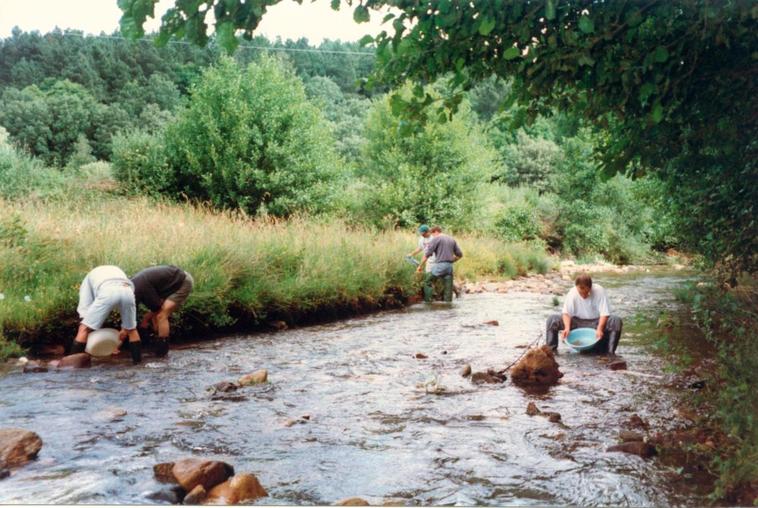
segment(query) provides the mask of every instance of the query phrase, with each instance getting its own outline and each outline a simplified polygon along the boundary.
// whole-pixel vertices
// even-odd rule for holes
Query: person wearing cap
[[[79,289],[79,299],[77,311],[82,320],[70,350],[70,354],[84,353],[90,332],[100,329],[112,310],[117,307],[120,313],[122,329],[120,335],[122,340],[130,339],[128,343],[133,362],[137,365],[141,360],[141,343],[136,321],[136,308],[134,286],[123,271],[118,266],[105,265],[94,268],[86,275]]]
[[[455,239],[447,235],[442,234],[442,230],[439,226],[435,226],[430,229],[432,238],[425,248],[425,252],[421,262],[417,268],[417,272],[421,272],[430,258],[434,257],[435,261],[430,272],[426,272],[424,283],[424,300],[428,303],[432,302],[433,290],[433,284],[436,279],[443,278],[444,286],[444,302],[452,302],[453,284],[453,264],[462,258],[463,254]]]
[[[408,254],[408,257],[413,257],[419,253],[424,252],[431,239],[430,227],[426,224],[422,224],[418,229],[419,237],[417,247],[415,250]],[[427,260],[426,269],[426,273],[431,273],[432,266],[434,265],[435,257],[433,256]]]
[[[137,304],[143,303],[149,310],[140,322],[140,328],[147,329],[152,323],[153,332],[159,336],[154,350],[158,356],[165,356],[168,352],[168,340],[170,332],[169,316],[185,303],[194,286],[194,280],[190,274],[178,267],[171,265],[158,265],[141,270],[130,279],[133,284]]]
[[[598,284],[593,284],[591,277],[585,273],[576,277],[575,286],[567,293],[561,314],[554,314],[548,318],[546,326],[546,344],[556,351],[558,347],[559,335],[565,342],[570,330],[577,328],[594,328],[597,342],[591,351],[614,355],[621,335],[623,323],[621,318],[611,314],[611,308],[604,288]]]

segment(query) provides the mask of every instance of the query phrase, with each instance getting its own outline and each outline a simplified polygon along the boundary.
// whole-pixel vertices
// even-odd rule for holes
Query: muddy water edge
[[[241,335],[173,350],[166,361],[148,357],[139,368],[123,360],[95,361],[91,369],[26,374],[8,364],[0,377],[0,426],[24,428],[38,433],[45,442],[38,459],[0,481],[0,503],[159,503],[162,486],[153,478],[152,465],[186,456],[212,457],[256,474],[271,495],[259,504],[331,504],[342,498],[360,496],[372,503],[490,505],[558,504],[647,506],[707,504],[708,485],[673,463],[605,450],[619,442],[619,431],[632,429],[645,435],[676,429],[685,419],[676,408],[680,395],[662,361],[647,347],[660,333],[648,317],[677,307],[671,292],[689,278],[679,273],[594,274],[593,279],[607,287],[614,310],[626,320],[618,352],[627,361],[627,371],[611,371],[602,357],[583,355],[561,348],[557,358],[565,377],[545,394],[529,393],[509,383],[475,386],[458,374],[466,363],[475,371],[505,367],[544,331],[545,317],[558,310],[552,295],[524,292],[468,294],[451,305],[419,305],[339,322],[267,334]],[[261,367],[269,370],[269,383],[236,391],[233,397],[217,397],[206,389],[219,381],[232,381]],[[525,414],[529,402],[562,416],[559,422]],[[648,428],[630,428],[637,416]],[[482,324],[495,319],[500,326]]]

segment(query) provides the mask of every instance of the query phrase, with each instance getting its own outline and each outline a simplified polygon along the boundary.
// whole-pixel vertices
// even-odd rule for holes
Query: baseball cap
[[[430,229],[428,225],[424,224],[418,228],[418,232],[420,233],[424,233],[429,231]]]

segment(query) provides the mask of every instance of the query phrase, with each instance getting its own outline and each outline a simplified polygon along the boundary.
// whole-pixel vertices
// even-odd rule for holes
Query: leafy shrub
[[[18,151],[7,142],[7,137],[0,135],[0,197],[7,198],[21,198],[48,197],[58,195],[63,191],[68,178],[59,171],[45,166],[42,162]],[[5,131],[0,127],[1,135]]]
[[[537,238],[541,230],[536,209],[532,206],[525,202],[506,205],[500,213],[495,225],[497,232],[503,239],[512,241],[531,240]]]
[[[137,193],[160,194],[174,189],[175,185],[173,175],[168,166],[165,144],[160,134],[151,134],[139,130],[116,134],[113,139],[112,171],[116,179],[120,181],[129,192]]]
[[[364,156],[364,167],[360,169],[367,183],[364,210],[371,223],[378,226],[411,226],[423,222],[444,224],[453,228],[470,226],[473,209],[477,206],[477,191],[494,162],[495,154],[487,145],[464,104],[460,113],[448,123],[427,122],[413,134],[407,134],[403,126],[405,121],[388,97],[376,101],[369,115],[366,130],[367,141]],[[411,94],[410,87],[406,87],[402,93]],[[428,93],[437,94],[432,89]]]
[[[184,195],[194,199],[207,200],[218,208],[239,208],[250,214],[261,213],[284,216],[300,211],[317,212],[328,208],[332,182],[340,164],[333,150],[334,142],[319,109],[307,101],[301,81],[279,60],[265,55],[242,71],[231,58],[224,58],[214,67],[208,69],[201,80],[193,89],[188,108],[178,114],[177,121],[166,127],[165,136],[168,164],[174,177],[170,191],[173,196]]]

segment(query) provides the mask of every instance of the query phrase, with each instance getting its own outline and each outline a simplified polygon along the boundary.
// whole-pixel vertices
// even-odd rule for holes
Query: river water
[[[675,305],[670,290],[683,282],[682,276],[639,274],[635,276],[595,276],[608,289],[614,311],[625,318],[625,331],[618,351],[628,363],[628,372],[608,370],[599,357],[576,354],[562,347],[557,358],[565,377],[545,394],[530,394],[510,383],[475,386],[457,373],[468,362],[475,370],[500,369],[516,359],[544,329],[545,317],[557,310],[550,295],[523,293],[466,295],[452,305],[419,305],[330,324],[273,333],[231,337],[172,351],[165,362],[148,356],[140,367],[132,367],[127,360],[94,361],[92,369],[28,374],[9,368],[0,378],[0,426],[32,429],[45,442],[38,459],[0,482],[0,503],[158,503],[150,494],[162,488],[153,478],[152,465],[188,456],[216,458],[257,475],[270,494],[258,504],[331,504],[344,497],[360,496],[374,504],[540,505],[551,504],[649,506],[706,504],[705,497],[670,480],[676,472],[653,459],[606,451],[632,414],[639,414],[656,431],[676,426],[675,394],[665,387],[662,362],[639,345],[655,332],[652,327],[634,323],[634,315],[655,315],[660,309]],[[214,400],[206,388],[220,381],[230,381],[262,367],[269,370],[269,383],[236,391],[230,400]],[[543,410],[561,413],[562,423],[524,414],[530,400]],[[101,415],[117,407],[128,411],[125,417],[114,422]],[[306,415],[310,419],[288,427],[286,422]],[[499,327],[480,324],[495,319]],[[416,359],[418,351],[429,358]]]

